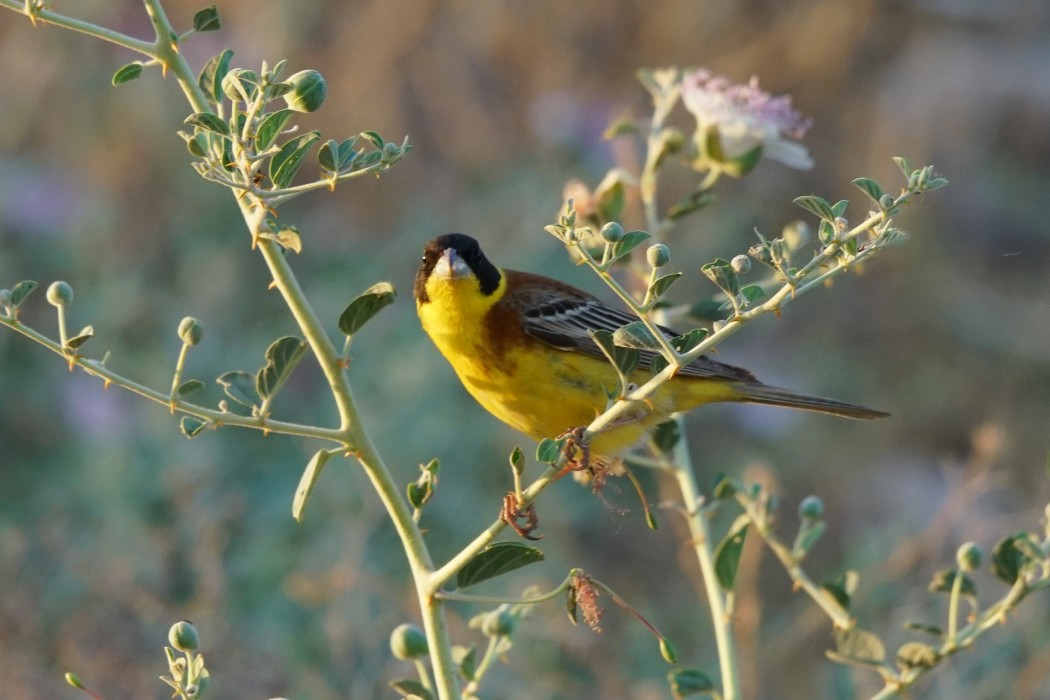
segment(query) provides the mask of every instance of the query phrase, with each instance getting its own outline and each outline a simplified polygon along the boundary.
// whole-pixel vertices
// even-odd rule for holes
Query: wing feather
[[[524,325],[523,330],[527,335],[557,348],[603,359],[605,355],[591,337],[592,331],[601,330],[612,332],[639,319],[631,313],[610,307],[594,296],[554,280],[529,273],[505,270],[508,280],[508,286],[503,302],[510,304],[519,311]],[[713,379],[729,379],[749,383],[758,382],[749,371],[700,357],[679,371],[679,376],[686,376]],[[646,369],[658,352],[641,349],[640,366]],[[670,329],[660,326],[660,329],[669,340],[678,334]]]

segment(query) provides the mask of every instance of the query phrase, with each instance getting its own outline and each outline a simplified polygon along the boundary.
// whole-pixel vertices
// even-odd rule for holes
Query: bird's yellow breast
[[[506,292],[506,275],[492,294],[482,295],[476,278],[431,278],[426,285],[428,301],[416,303],[422,326],[456,372],[465,388],[486,410],[515,429],[535,439],[555,437],[569,429],[588,424],[608,407],[609,397],[619,389],[617,374],[606,360],[556,348],[525,334],[520,316],[501,302]],[[648,429],[674,412],[705,401],[696,395],[694,382],[675,380],[664,385],[644,407],[596,437],[591,446],[596,454],[614,455],[636,443]],[[631,379],[642,384],[649,379],[648,372],[639,372]],[[705,400],[719,400],[712,395]]]

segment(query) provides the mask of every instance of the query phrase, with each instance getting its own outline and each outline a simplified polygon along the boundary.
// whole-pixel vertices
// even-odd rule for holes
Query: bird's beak
[[[433,269],[432,275],[438,278],[449,279],[453,279],[467,277],[473,273],[464,259],[458,254],[454,248],[446,248],[438,260]]]

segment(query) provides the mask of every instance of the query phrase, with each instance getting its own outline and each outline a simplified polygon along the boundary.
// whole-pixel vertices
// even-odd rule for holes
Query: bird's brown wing
[[[595,297],[574,287],[546,277],[518,271],[504,270],[507,280],[507,290],[501,302],[509,305],[521,315],[524,332],[529,336],[560,349],[605,359],[605,355],[590,335],[593,331],[602,330],[612,332],[639,319],[635,315],[608,306]],[[758,382],[749,371],[700,357],[679,371],[678,376]],[[640,349],[640,366],[647,369],[658,352]],[[661,326],[660,330],[670,339],[678,334]]]

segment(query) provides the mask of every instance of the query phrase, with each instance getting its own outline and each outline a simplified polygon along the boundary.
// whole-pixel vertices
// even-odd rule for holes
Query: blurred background
[[[305,250],[291,261],[331,332],[346,302],[378,280],[392,280],[401,295],[355,342],[352,379],[367,422],[400,481],[414,480],[419,462],[442,459],[441,488],[423,518],[437,559],[447,558],[492,521],[510,482],[506,456],[515,445],[534,448],[474,405],[417,325],[410,290],[423,242],[450,229],[473,234],[498,264],[546,273],[605,294],[541,227],[553,220],[570,177],[595,185],[610,166],[638,172],[640,152],[629,140],[603,141],[600,134],[614,117],[648,117],[649,97],[634,77],[637,67],[705,66],[741,82],[753,75],[815,120],[805,142],[818,165],[806,173],[765,162],[746,180],[719,182],[717,204],[689,219],[670,236],[676,265],[688,273],[717,256],[729,258],[802,215],[790,200],[801,193],[862,202],[850,179],[868,175],[894,190],[901,183],[891,155],[935,166],[953,185],[926,197],[898,217],[911,239],[866,268],[739,332],[720,348],[719,360],[747,366],[766,382],[890,410],[892,418],[868,424],[758,407],[712,406],[691,415],[687,425],[702,485],[722,472],[765,483],[782,497],[781,535],[793,538],[797,503],[811,492],[824,497],[830,529],[807,562],[818,582],[854,568],[861,576],[853,612],[893,650],[919,635],[902,627],[909,619],[944,625],[946,598],[925,592],[933,571],[953,565],[957,545],[973,539],[986,548],[1018,529],[1038,529],[1046,501],[1050,374],[1049,207],[1050,163],[1050,4],[1028,2],[827,0],[494,2],[224,0],[224,30],[192,39],[183,49],[194,68],[229,46],[239,67],[288,58],[290,71],[315,67],[327,77],[331,94],[323,110],[298,122],[337,139],[370,128],[397,142],[407,133],[416,149],[389,173],[298,200],[281,211],[302,233]],[[356,463],[332,461],[300,525],[290,518],[291,497],[314,443],[227,429],[187,441],[166,409],[67,369],[61,359],[6,330],[0,336],[0,680],[4,698],[78,697],[61,676],[72,669],[104,697],[163,698],[165,630],[179,618],[198,624],[218,698],[393,698],[385,682],[412,672],[389,655],[387,635],[399,622],[419,622],[397,539]],[[205,343],[189,354],[188,375],[209,383],[225,370],[258,368],[269,341],[296,331],[250,245],[230,194],[196,176],[177,132],[189,110],[175,84],[154,72],[116,89],[108,81],[131,53],[3,11],[0,20],[0,284],[65,279],[76,289],[70,324],[95,326],[88,353],[112,352],[108,366],[162,391],[171,384],[178,320],[191,313],[205,323]],[[718,669],[708,616],[683,525],[663,510],[660,531],[648,531],[630,488],[613,483],[601,500],[567,480],[546,492],[539,505],[546,561],[487,584],[478,593],[517,595],[527,585],[553,586],[575,565],[608,583],[674,640],[684,665]],[[647,631],[612,606],[600,635],[570,625],[556,603],[536,608],[483,688],[483,698],[667,698],[666,666]],[[739,575],[738,629],[747,698],[866,698],[878,689],[875,677],[827,662],[830,626],[752,537]],[[1050,697],[1049,600],[1037,594],[1005,625],[921,683],[915,695],[926,698]],[[336,416],[316,366],[307,360],[275,406],[276,417],[330,424]],[[149,27],[140,3],[89,0],[57,8],[144,38]],[[40,290],[23,309],[23,320],[55,336],[55,319]],[[456,641],[483,643],[465,622],[480,609],[464,604],[451,610]],[[677,285],[672,296],[686,303],[714,291],[699,279]],[[984,572],[975,577],[982,602],[998,599],[1006,587]],[[165,2],[175,26],[188,27],[197,3]],[[673,498],[672,485],[641,473],[652,501]],[[665,205],[694,180],[670,169]],[[673,119],[688,130],[693,119],[682,110]],[[642,225],[633,202],[625,224]]]

